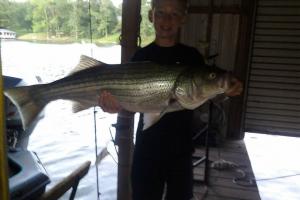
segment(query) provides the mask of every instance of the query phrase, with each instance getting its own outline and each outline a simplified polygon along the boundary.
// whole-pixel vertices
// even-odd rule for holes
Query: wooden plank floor
[[[227,141],[222,145],[218,147],[211,147],[209,151],[209,155],[210,167],[208,173],[208,185],[204,184],[205,165],[203,163],[195,167],[194,168],[194,200],[199,200],[260,200],[260,198],[257,186],[254,180],[254,176],[251,165],[245,145],[243,139],[238,141]],[[212,163],[215,161],[219,161],[221,160],[230,161],[239,166],[235,167],[231,167],[229,166],[224,169],[217,169],[213,167]],[[200,157],[205,155],[205,147],[197,147],[194,156],[196,157]],[[245,179],[239,180],[237,184],[234,182],[234,178],[239,178],[241,177],[246,177]],[[251,179],[252,180],[251,184],[247,181]]]

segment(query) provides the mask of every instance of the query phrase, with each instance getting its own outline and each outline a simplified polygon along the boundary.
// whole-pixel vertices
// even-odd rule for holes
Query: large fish
[[[109,65],[86,56],[81,56],[80,62],[71,74],[64,78],[47,84],[11,88],[4,91],[5,95],[16,105],[21,116],[23,127],[25,130],[47,104],[53,100],[62,99],[74,101],[73,111],[76,112],[98,105],[98,97],[101,91],[105,90],[111,93],[119,102],[122,107],[129,111],[147,113],[154,117],[147,123],[147,127],[156,122],[165,113],[186,109],[195,109],[203,103],[219,94],[224,93],[230,86],[232,76],[228,73],[216,67],[206,66],[207,65],[193,67],[182,65],[166,66],[148,62],[141,62],[122,64]]]

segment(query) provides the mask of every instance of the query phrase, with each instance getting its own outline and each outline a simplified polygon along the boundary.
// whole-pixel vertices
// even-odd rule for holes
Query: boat
[[[16,32],[3,28],[0,28],[0,39],[16,39]]]
[[[10,200],[19,200],[36,199],[40,196],[45,192],[46,185],[50,183],[50,179],[42,163],[35,152],[29,151],[27,150],[28,140],[30,135],[33,128],[28,131],[23,131],[22,126],[21,119],[17,111],[17,108],[8,100],[10,99],[5,98],[5,104],[6,128],[8,148],[7,153],[8,160],[9,178],[9,184]],[[4,84],[4,88],[26,85],[25,81],[21,78],[8,76],[3,76]]]
[[[9,99],[5,97],[5,113],[6,125],[7,147],[7,152],[9,177],[9,190],[10,200],[33,200],[37,199],[42,200],[47,200],[58,199],[68,191],[71,189],[72,191],[69,199],[74,199],[76,194],[78,183],[88,173],[91,162],[87,161],[82,164],[69,175],[64,178],[51,188],[46,190],[47,185],[51,182],[50,178],[43,164],[36,153],[27,149],[29,138],[35,126],[38,119],[25,131],[23,129],[21,119],[16,107],[14,105]],[[4,88],[20,86],[25,86],[28,84],[20,77],[3,75]],[[43,112],[38,118],[43,117]]]

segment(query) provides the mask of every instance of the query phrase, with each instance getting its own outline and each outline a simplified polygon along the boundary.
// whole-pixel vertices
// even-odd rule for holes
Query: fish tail
[[[17,87],[5,90],[4,93],[14,104],[17,108],[22,121],[22,125],[24,130],[26,130],[29,126],[35,119],[45,106],[48,102],[39,101],[35,101],[34,97],[32,95],[36,89],[37,87],[41,87],[40,85],[36,85],[34,86],[27,86]]]

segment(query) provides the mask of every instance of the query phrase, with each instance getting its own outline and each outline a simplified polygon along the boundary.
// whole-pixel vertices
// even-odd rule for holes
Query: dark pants
[[[143,143],[143,139],[139,139],[136,144],[133,158],[132,173],[132,186],[133,200],[162,200],[163,194],[165,192],[165,199],[170,200],[190,200],[194,194],[192,192],[193,188],[193,173],[191,152],[179,155],[167,149],[172,149],[172,144],[166,144],[164,145],[157,143],[147,147],[148,143]],[[165,148],[161,149],[163,145]],[[147,138],[146,132],[145,134]]]

